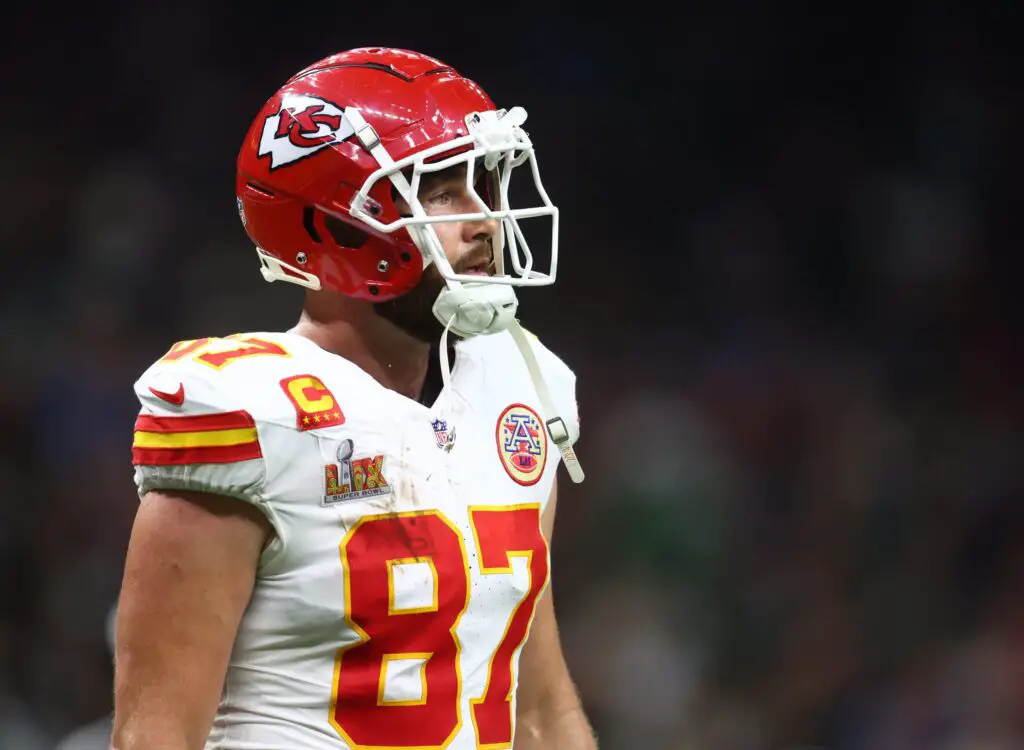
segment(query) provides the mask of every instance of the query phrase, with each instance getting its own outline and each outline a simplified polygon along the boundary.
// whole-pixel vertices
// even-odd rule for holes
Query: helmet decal
[[[291,164],[314,154],[332,143],[342,142],[354,134],[354,130],[345,116],[342,108],[327,100],[305,94],[287,93],[282,98],[279,111],[267,116],[264,123],[257,153],[259,157],[270,157],[270,170]]]

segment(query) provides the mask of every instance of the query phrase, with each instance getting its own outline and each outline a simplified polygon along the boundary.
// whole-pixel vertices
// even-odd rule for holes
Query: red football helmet
[[[248,235],[256,245],[267,281],[282,280],[372,301],[387,301],[412,289],[429,263],[435,263],[453,291],[468,285],[505,285],[505,294],[515,298],[508,286],[553,284],[557,265],[558,211],[543,189],[529,136],[520,128],[527,116],[523,109],[498,110],[479,86],[436,59],[400,49],[361,48],[327,57],[296,74],[265,104],[249,130],[238,157],[236,190],[239,211]],[[502,229],[494,247],[497,274],[492,277],[455,274],[430,224],[442,221],[468,221],[499,218]],[[479,213],[428,217],[417,197],[421,175],[466,163],[467,184]],[[551,259],[548,273],[538,272],[517,220],[537,216],[551,216]],[[512,209],[507,199],[511,170],[528,162],[542,206]],[[482,197],[475,191],[474,168],[485,168],[493,178],[489,195]],[[400,216],[393,199],[393,189],[407,201],[412,215]],[[502,257],[507,243],[512,273],[507,273]]]

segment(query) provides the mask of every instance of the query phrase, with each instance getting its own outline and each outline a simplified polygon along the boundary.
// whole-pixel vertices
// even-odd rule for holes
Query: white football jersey
[[[459,343],[449,388],[431,409],[387,389],[351,363],[292,333],[256,333],[178,343],[139,379],[135,390],[143,406],[135,427],[133,457],[140,496],[153,489],[189,489],[230,495],[258,506],[277,532],[260,560],[254,591],[238,632],[208,750],[354,750],[358,748],[504,748],[512,746],[518,659],[538,601],[548,582],[549,554],[539,523],[561,456],[546,434],[539,399],[519,351],[508,332]],[[578,422],[573,372],[544,346],[530,338],[558,410],[576,439]]]

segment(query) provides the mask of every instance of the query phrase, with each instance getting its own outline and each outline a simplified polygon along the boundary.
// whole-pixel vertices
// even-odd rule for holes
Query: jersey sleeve
[[[135,392],[141,406],[134,428],[132,454],[136,483],[140,497],[152,490],[192,490],[226,495],[262,506],[266,471],[259,427],[250,413],[237,399],[229,381],[220,372],[202,373],[194,366],[157,362],[135,383]]]

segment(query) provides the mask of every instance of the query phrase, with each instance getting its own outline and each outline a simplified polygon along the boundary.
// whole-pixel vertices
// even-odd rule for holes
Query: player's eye
[[[448,189],[437,191],[429,195],[426,201],[427,204],[435,206],[445,206],[450,204],[454,198],[452,191]]]

